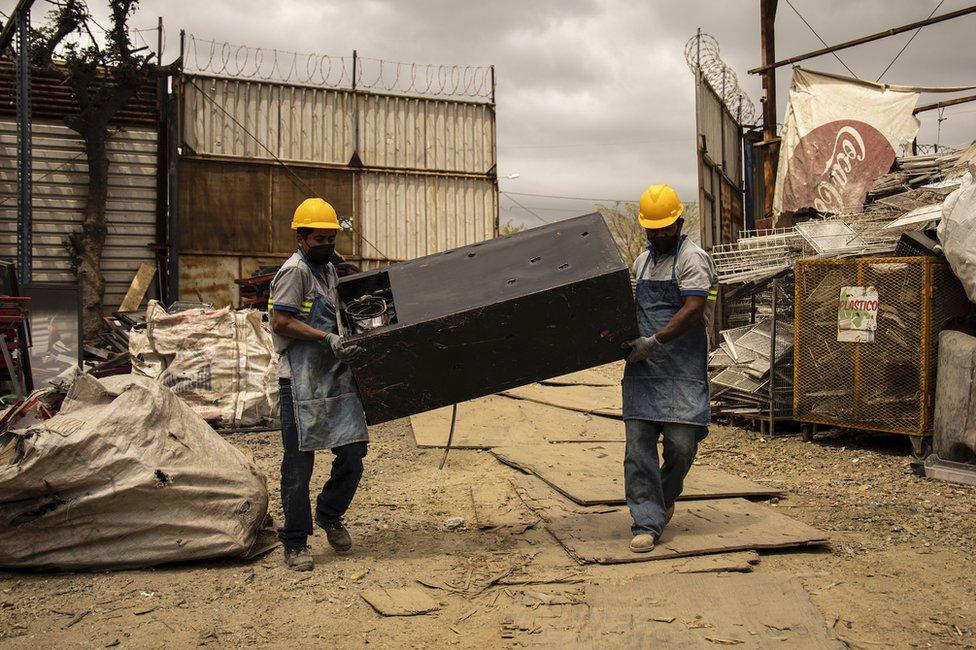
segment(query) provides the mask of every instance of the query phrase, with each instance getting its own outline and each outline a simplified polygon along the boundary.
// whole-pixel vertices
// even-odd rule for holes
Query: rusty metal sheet
[[[291,253],[296,247],[295,233],[289,228],[296,206],[309,197],[309,190],[331,203],[341,217],[352,217],[356,214],[355,197],[355,171],[318,168],[294,167],[290,173],[277,165],[271,169],[272,179],[271,194],[271,224],[272,240],[270,253]],[[337,249],[343,256],[356,256],[358,251],[353,231],[341,231],[337,244]]]
[[[240,258],[235,256],[199,255],[181,255],[179,284],[180,288],[180,299],[187,301],[199,301],[211,303],[218,309],[229,305],[236,307],[239,301],[238,289],[234,280],[240,276]]]
[[[183,158],[179,164],[179,238],[182,251],[210,252],[271,253],[272,228],[271,223],[271,166],[228,161],[208,161]]]

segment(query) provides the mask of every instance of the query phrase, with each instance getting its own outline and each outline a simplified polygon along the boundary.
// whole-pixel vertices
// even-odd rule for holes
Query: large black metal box
[[[366,350],[352,364],[369,423],[375,424],[479,397],[540,380],[622,359],[621,343],[638,335],[629,273],[600,214],[592,214],[340,279],[338,289],[343,335]]]

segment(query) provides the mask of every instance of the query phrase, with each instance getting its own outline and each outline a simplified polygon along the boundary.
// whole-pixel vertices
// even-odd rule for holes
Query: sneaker
[[[352,542],[350,534],[341,521],[331,521],[325,520],[319,513],[315,513],[315,523],[325,531],[329,545],[338,553],[348,553],[352,547]]]
[[[674,514],[675,508],[674,504],[667,509],[666,514],[666,518],[665,525],[667,525],[671,520]]]
[[[652,534],[639,534],[634,536],[630,544],[630,551],[637,553],[643,553],[652,551],[655,547],[655,540]]]
[[[287,567],[294,571],[312,571],[314,567],[314,562],[308,546],[304,546],[297,548],[284,547],[284,561]]]

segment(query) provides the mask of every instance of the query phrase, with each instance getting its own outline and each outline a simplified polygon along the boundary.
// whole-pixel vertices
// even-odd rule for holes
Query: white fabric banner
[[[867,193],[876,179],[889,171],[900,146],[910,143],[919,129],[919,122],[913,114],[919,95],[918,89],[889,86],[796,68],[794,73],[781,143],[773,206],[775,215],[810,208],[822,213],[839,214],[857,212],[862,208]]]

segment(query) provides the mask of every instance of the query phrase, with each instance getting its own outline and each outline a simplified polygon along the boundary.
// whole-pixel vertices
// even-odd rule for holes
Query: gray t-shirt
[[[644,268],[643,275],[636,280],[670,280],[673,268],[681,296],[699,296],[707,298],[703,318],[707,328],[711,326],[717,297],[718,279],[713,260],[709,254],[688,238],[684,238],[678,250],[677,257],[673,254],[664,254],[655,262],[652,257],[645,270],[645,263],[651,253],[647,250],[638,256],[633,265],[633,273],[636,277]]]
[[[323,294],[335,303],[336,296],[337,275],[332,264],[327,265],[324,273],[316,275],[299,252],[295,252],[280,268],[270,286],[268,309],[289,313],[299,318],[308,318],[315,294]],[[292,375],[285,351],[293,339],[272,332],[276,352],[281,355],[278,370],[279,378],[290,379]]]

